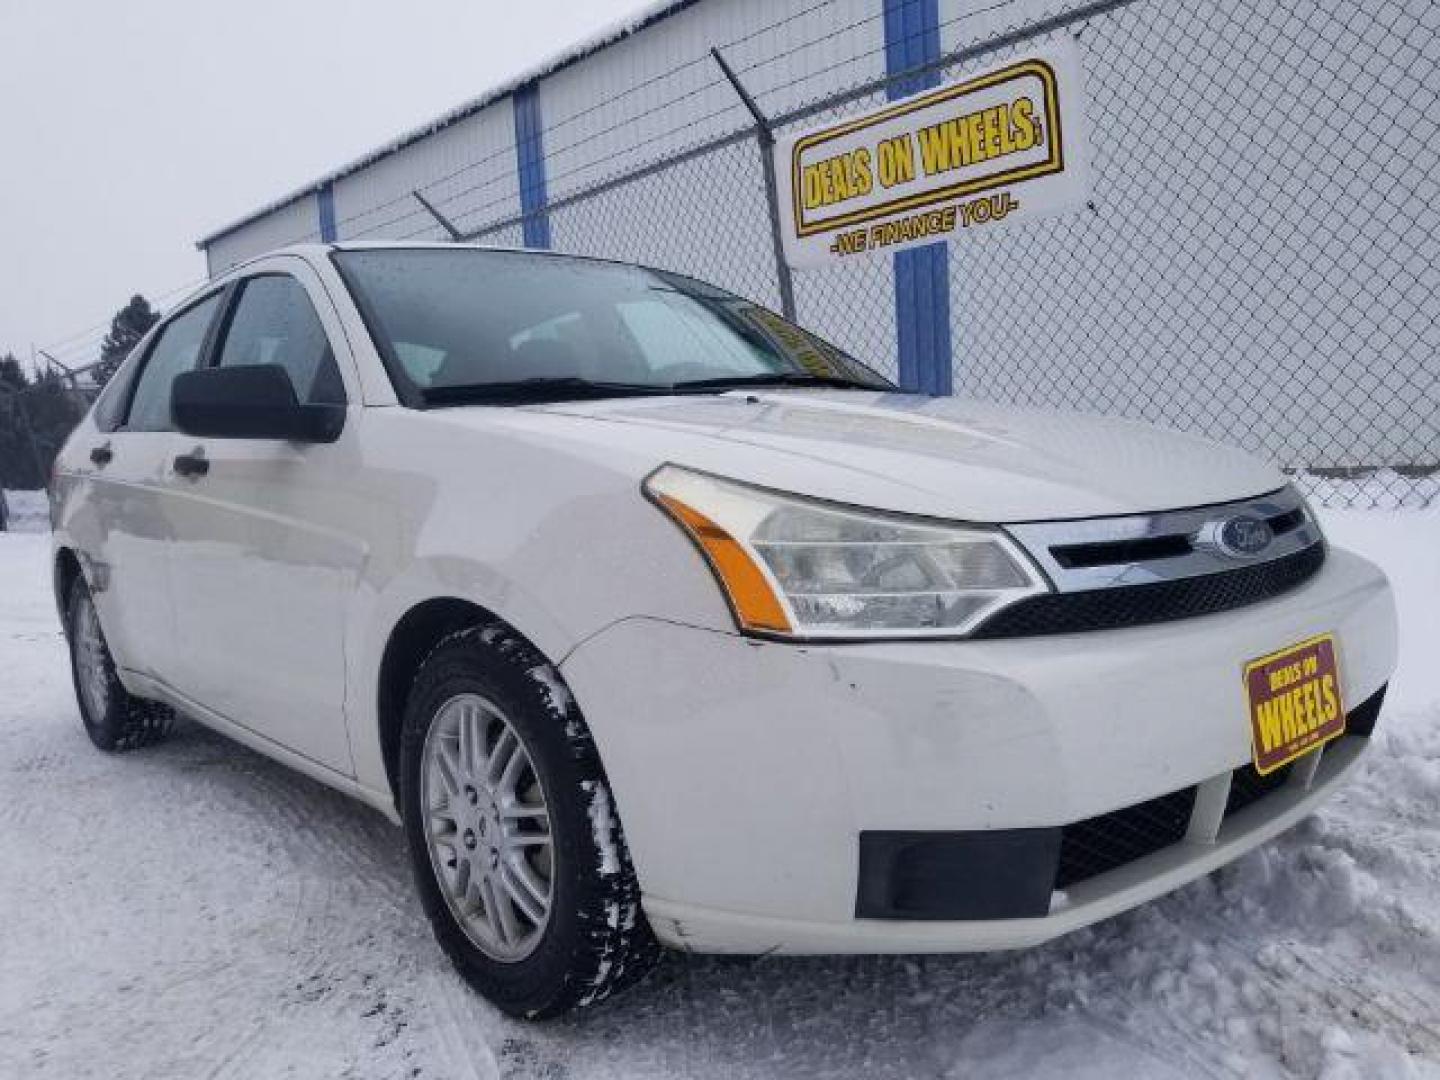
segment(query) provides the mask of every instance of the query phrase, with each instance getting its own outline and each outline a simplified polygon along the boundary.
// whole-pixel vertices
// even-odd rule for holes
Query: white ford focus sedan
[[[1218,867],[1298,821],[1339,784],[1364,752],[1395,660],[1395,619],[1387,580],[1370,562],[1326,544],[1314,515],[1281,472],[1236,450],[1138,424],[903,394],[857,360],[754,303],[676,274],[581,258],[450,245],[339,244],[288,249],[236,267],[176,308],[137,348],[66,445],[53,476],[54,574],[85,730],[106,751],[153,742],[176,710],[371,804],[404,826],[421,900],[444,949],[471,983],[509,1013],[540,1018],[600,999],[642,976],[664,945],[703,953],[944,952],[1029,946],[1131,907]]]

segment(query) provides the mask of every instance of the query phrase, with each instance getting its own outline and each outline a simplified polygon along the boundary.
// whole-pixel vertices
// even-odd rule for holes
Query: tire
[[[116,675],[115,666],[101,628],[91,593],[82,577],[77,576],[70,588],[66,610],[66,627],[74,689],[85,731],[93,744],[102,751],[118,752],[136,749],[157,743],[170,731],[174,713],[166,706],[136,697],[127,692]]]
[[[401,745],[401,808],[420,899],[440,944],[465,980],[503,1011],[519,1018],[544,1019],[596,1003],[638,981],[657,961],[660,949],[640,908],[640,890],[596,748],[577,707],[556,670],[525,639],[500,623],[447,636],[423,662],[409,693]],[[548,885],[548,900],[537,899]]]

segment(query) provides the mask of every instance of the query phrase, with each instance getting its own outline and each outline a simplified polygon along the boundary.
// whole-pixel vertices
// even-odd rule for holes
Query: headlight
[[[947,637],[965,634],[998,609],[1049,588],[1039,573],[1002,531],[993,528],[939,524],[883,513],[843,507],[761,489],[665,465],[645,482],[645,492],[683,528],[707,558],[742,630],[803,638]]]

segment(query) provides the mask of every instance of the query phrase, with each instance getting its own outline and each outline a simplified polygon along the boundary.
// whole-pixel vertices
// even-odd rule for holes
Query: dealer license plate
[[[1253,738],[1253,761],[1261,775],[1273,772],[1343,733],[1345,726],[1334,635],[1323,634],[1246,663],[1244,677]]]

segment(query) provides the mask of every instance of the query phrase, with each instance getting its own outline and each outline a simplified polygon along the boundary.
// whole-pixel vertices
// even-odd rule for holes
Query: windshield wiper
[[[442,406],[485,403],[514,404],[575,400],[585,400],[666,394],[672,390],[666,385],[598,381],[568,377],[534,377],[517,380],[436,386],[421,388],[420,392],[425,405]]]
[[[673,389],[681,391],[711,389],[717,390],[768,386],[791,387],[822,387],[876,391],[888,391],[894,388],[885,384],[871,383],[843,376],[825,376],[802,372],[785,372],[691,380],[674,383]]]
[[[724,377],[657,384],[599,381],[576,377],[534,377],[517,380],[449,385],[421,388],[421,398],[427,406],[443,407],[471,404],[520,404],[679,394],[704,394],[739,388],[772,386],[823,387],[885,391],[893,387],[837,376],[822,376],[799,372]]]

